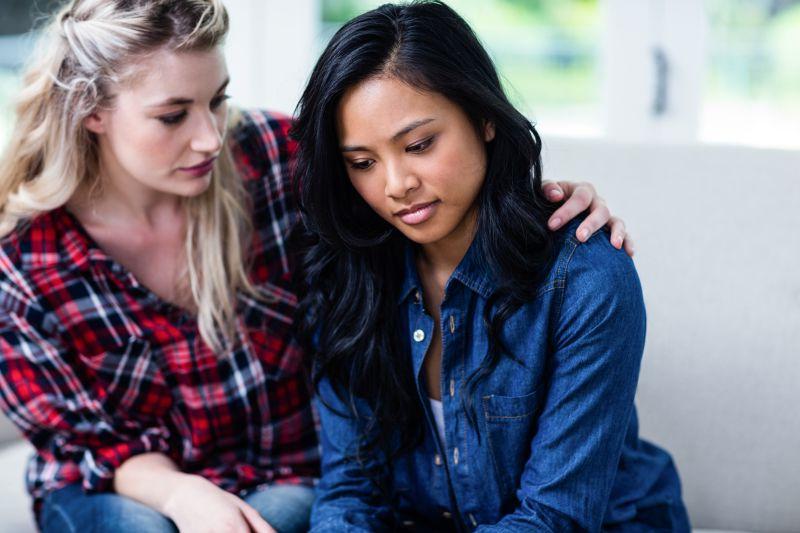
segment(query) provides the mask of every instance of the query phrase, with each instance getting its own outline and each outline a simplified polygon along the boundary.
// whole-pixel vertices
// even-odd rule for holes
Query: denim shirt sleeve
[[[645,313],[640,284],[632,262],[625,253],[613,250],[601,232],[582,245],[571,239],[566,245],[566,258],[557,268],[565,283],[555,313],[551,334],[553,350],[546,396],[531,445],[531,456],[525,467],[517,492],[518,508],[495,524],[479,527],[480,532],[539,531],[599,531],[616,473],[625,436],[633,410],[634,399],[645,335]]]
[[[321,479],[317,489],[317,497],[312,509],[311,524],[311,533],[336,532],[362,533],[389,530],[392,516],[390,505],[381,498],[373,481],[363,471],[382,471],[378,454],[369,454],[368,460],[371,464],[358,464],[352,457],[359,434],[359,430],[355,419],[341,415],[350,413],[349,407],[340,400],[327,380],[320,382],[317,406],[321,424],[320,438],[322,449]],[[358,409],[366,409],[362,404]]]

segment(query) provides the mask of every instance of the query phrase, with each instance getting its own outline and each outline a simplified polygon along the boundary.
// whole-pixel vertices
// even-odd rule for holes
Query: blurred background
[[[452,0],[448,3],[470,22],[494,58],[513,101],[538,123],[542,133],[569,136],[734,144],[770,148],[800,149],[800,0]],[[330,36],[346,20],[383,2],[372,0],[228,0],[233,27],[228,46],[233,77],[232,95],[243,104],[292,111],[314,60]],[[40,15],[59,3],[50,0],[3,0],[0,22],[0,142],[10,127],[9,104],[19,83],[18,71],[31,46],[30,29]]]
[[[637,400],[643,435],[671,450],[680,471],[694,527],[734,531],[800,532],[800,195],[800,0],[447,0],[472,25],[494,58],[511,99],[535,122],[544,140],[545,177],[591,181],[627,224],[637,243],[636,264],[643,284],[649,315],[648,338]],[[233,23],[227,47],[233,102],[291,113],[315,60],[329,38],[344,21],[383,2],[367,0],[225,0]],[[59,2],[3,0],[0,16],[0,145],[12,127],[11,105],[20,85],[19,72],[31,47],[36,19]],[[12,468],[20,471],[20,454],[4,461],[0,452],[0,475]],[[0,517],[11,511],[11,500],[0,496]]]

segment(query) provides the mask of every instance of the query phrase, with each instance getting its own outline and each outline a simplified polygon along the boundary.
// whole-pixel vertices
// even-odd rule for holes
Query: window
[[[706,142],[800,149],[800,0],[524,0],[447,0],[473,27],[493,57],[511,100],[536,123],[543,136],[600,136],[623,142],[687,143]],[[232,30],[227,45],[232,92],[241,106],[263,106],[291,113],[316,58],[314,47],[319,52],[337,28],[349,18],[381,4],[385,0],[297,0],[288,4],[280,0],[225,0],[231,15]],[[38,13],[50,13],[59,0],[4,0],[0,20],[0,145],[4,142],[11,127],[11,103],[19,85],[19,68],[30,48],[30,39],[25,38]]]
[[[706,142],[800,149],[800,0],[704,0],[681,2],[661,0],[447,0],[472,25],[492,55],[514,103],[536,121],[544,135],[601,135],[624,142]],[[380,4],[381,0],[321,0],[323,25],[320,47],[343,21]]]
[[[791,148],[800,148],[800,26],[800,0],[705,0],[709,26],[708,55],[700,138],[707,141]]]

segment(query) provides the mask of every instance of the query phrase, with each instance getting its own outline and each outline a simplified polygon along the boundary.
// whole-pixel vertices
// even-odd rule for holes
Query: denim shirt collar
[[[471,290],[488,299],[498,286],[498,281],[491,271],[487,262],[481,259],[481,250],[476,238],[471,244],[466,253],[450,277],[445,288],[445,296],[449,292],[451,283],[456,280]],[[416,267],[415,258],[418,248],[416,244],[407,241],[404,251],[404,261],[403,278],[398,300],[398,305],[402,304],[413,293],[420,291],[422,286]]]

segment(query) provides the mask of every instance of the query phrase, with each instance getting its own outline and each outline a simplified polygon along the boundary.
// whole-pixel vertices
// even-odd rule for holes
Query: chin
[[[395,226],[406,238],[415,243],[422,245],[434,243],[442,239],[447,233],[440,228],[430,227],[432,228],[412,227],[406,226],[400,227]]]
[[[178,195],[186,197],[195,197],[201,195],[209,189],[211,182],[211,176],[205,176],[194,180],[181,187],[180,191],[175,191]]]

